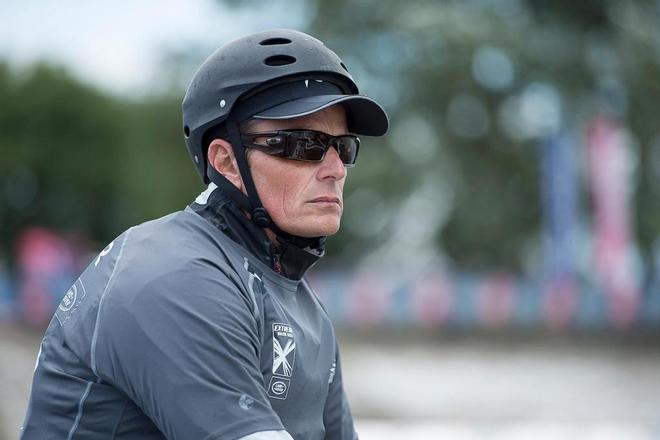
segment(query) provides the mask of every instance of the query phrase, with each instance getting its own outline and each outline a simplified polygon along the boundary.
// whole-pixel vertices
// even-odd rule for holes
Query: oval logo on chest
[[[276,380],[278,381],[274,381],[271,387],[271,389],[275,394],[280,395],[281,395],[285,393],[287,389],[287,385],[282,381],[280,380]]]

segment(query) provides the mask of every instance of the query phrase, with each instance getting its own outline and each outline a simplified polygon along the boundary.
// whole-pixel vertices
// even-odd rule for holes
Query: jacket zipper
[[[280,259],[280,255],[276,252],[273,252],[273,267],[275,271],[279,274],[282,274],[282,268]]]

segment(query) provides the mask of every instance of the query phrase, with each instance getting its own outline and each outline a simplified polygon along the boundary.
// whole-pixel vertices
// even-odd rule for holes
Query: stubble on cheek
[[[281,193],[280,204],[281,209],[281,213],[285,219],[288,217],[288,211],[286,203],[287,201],[287,194],[290,190],[288,186],[284,185]]]

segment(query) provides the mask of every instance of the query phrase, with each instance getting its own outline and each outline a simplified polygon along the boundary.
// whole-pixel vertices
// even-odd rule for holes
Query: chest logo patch
[[[290,379],[292,375],[295,361],[295,350],[296,346],[294,338],[293,330],[290,325],[279,323],[272,323],[273,337],[273,365],[272,369],[273,375],[270,381],[268,389],[269,397],[279,399],[286,399],[290,385]]]

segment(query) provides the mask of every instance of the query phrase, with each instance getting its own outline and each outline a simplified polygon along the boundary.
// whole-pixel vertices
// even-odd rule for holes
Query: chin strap
[[[248,213],[250,213],[252,222],[259,227],[264,228],[273,226],[273,223],[269,215],[261,203],[248,165],[246,152],[240,135],[238,123],[231,115],[225,122],[227,130],[228,137],[234,151],[240,173],[247,192],[247,201],[249,205]]]

